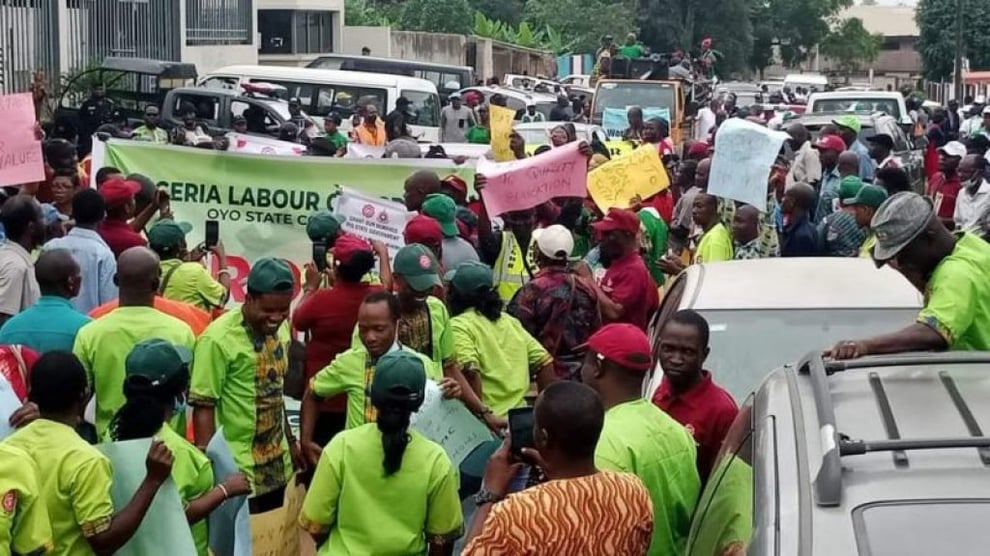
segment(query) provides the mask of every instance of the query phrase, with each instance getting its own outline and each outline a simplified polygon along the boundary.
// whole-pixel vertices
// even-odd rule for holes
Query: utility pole
[[[954,91],[954,98],[961,102],[963,98],[963,15],[964,0],[956,0],[956,9],[955,48],[955,54]]]

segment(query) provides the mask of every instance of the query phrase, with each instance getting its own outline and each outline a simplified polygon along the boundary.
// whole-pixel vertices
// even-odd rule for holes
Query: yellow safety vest
[[[530,280],[530,276],[523,261],[523,255],[513,233],[507,230],[502,231],[502,245],[494,266],[494,280],[501,298],[508,303],[519,289]],[[530,247],[526,253],[526,261],[533,272],[537,269],[533,255],[532,247],[536,240],[531,238]]]

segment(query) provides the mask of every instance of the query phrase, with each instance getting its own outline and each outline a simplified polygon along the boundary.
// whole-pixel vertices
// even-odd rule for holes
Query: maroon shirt
[[[381,286],[364,283],[346,283],[342,282],[329,289],[322,289],[310,295],[300,303],[293,317],[293,328],[309,334],[306,346],[305,371],[307,388],[312,377],[332,362],[337,355],[350,348],[360,306],[367,295],[373,292],[382,290]],[[342,412],[346,410],[347,395],[343,394],[326,400],[321,406],[321,411]]]
[[[119,258],[122,252],[132,247],[141,246],[147,246],[147,243],[143,236],[133,230],[128,222],[122,220],[112,219],[107,219],[99,225],[97,230],[99,234],[107,244],[116,258]]]
[[[613,262],[604,275],[601,282],[601,288],[611,300],[623,307],[623,315],[618,319],[603,323],[619,322],[633,324],[646,331],[649,318],[659,305],[659,296],[657,288],[642,257],[638,253],[634,252]]]
[[[926,194],[934,201],[938,218],[953,220],[954,216],[954,212],[956,201],[961,185],[958,173],[947,179],[943,172],[938,172],[929,180]]]
[[[652,402],[688,429],[698,445],[697,453],[699,474],[703,482],[707,480],[726,435],[738,412],[738,407],[730,394],[714,382],[710,372],[704,370],[702,380],[686,392],[678,394],[672,390],[668,381],[664,378],[653,397]]]

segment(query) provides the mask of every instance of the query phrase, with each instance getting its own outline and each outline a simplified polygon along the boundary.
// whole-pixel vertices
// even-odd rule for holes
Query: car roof
[[[917,308],[922,306],[922,296],[904,277],[889,267],[877,269],[871,260],[863,258],[767,258],[691,265],[686,270],[686,283],[680,306],[697,310],[778,309],[899,308]]]
[[[851,513],[854,522],[863,519],[863,512],[882,506],[899,506],[913,511],[913,521],[924,522],[925,502],[975,500],[990,505],[990,457],[967,443],[980,441],[971,437],[986,435],[978,428],[990,426],[990,352],[912,353],[835,362],[823,359],[821,352],[810,354],[795,366],[779,369],[769,376],[758,396],[785,392],[789,394],[769,404],[777,410],[777,423],[794,425],[798,431],[779,430],[777,434],[788,441],[777,449],[791,450],[790,442],[797,437],[800,469],[811,481],[798,487],[810,490],[815,516],[808,520],[814,531],[811,535],[815,554],[851,554],[858,541],[869,540],[887,545],[891,540],[871,538],[869,525],[850,526]],[[944,441],[948,438],[968,445],[958,448],[912,449],[908,443],[902,451],[879,450],[883,442]],[[866,442],[864,451],[852,450],[844,439]],[[820,387],[814,385],[821,376]]]
[[[426,62],[393,58],[358,55],[352,55],[335,53],[333,54],[324,54],[317,57],[314,61],[335,59],[344,60],[366,60],[376,62],[381,62],[403,66],[424,68],[428,70],[434,68],[443,70],[474,71],[470,66],[445,64],[432,62]]]
[[[436,87],[433,82],[415,77],[344,70],[315,69],[295,67],[273,66],[232,65],[217,69],[204,76],[231,75],[273,80],[292,79],[316,83],[347,84],[371,86],[394,87],[401,89],[419,90],[436,93]]]
[[[810,94],[807,100],[810,105],[815,99],[850,98],[875,99],[888,99],[903,100],[903,95],[898,92],[863,90],[837,90],[839,91],[821,92],[817,92]]]
[[[874,127],[877,119],[885,117],[894,118],[886,113],[858,112],[839,111],[841,112],[805,112],[792,121],[792,123],[800,123],[808,127],[816,127],[826,125],[831,123],[839,117],[852,115],[858,117],[863,127]]]

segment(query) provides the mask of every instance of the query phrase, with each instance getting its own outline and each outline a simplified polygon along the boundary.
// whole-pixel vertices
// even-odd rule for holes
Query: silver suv
[[[836,362],[826,360],[816,351],[797,364],[775,370],[745,402],[726,439],[713,472],[696,509],[687,554],[695,556],[756,555],[814,556],[887,555],[984,555],[990,553],[990,441],[981,427],[990,425],[990,353],[968,352],[902,355]]]

